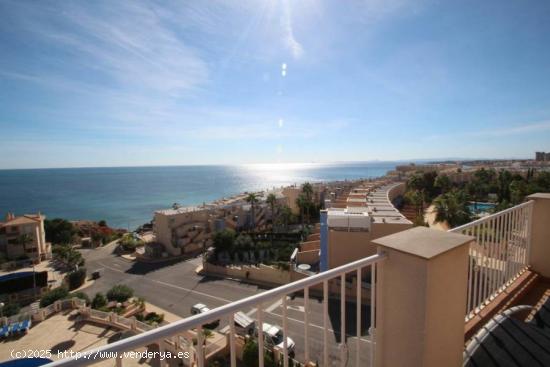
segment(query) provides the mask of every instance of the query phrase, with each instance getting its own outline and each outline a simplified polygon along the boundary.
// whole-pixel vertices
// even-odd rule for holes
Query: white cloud
[[[294,58],[298,59],[304,54],[304,50],[301,44],[297,41],[295,37],[293,28],[291,6],[290,8],[289,0],[282,0],[282,8],[281,23],[283,34],[283,40],[286,46],[290,51]],[[282,73],[286,74],[285,69]]]
[[[75,89],[100,88],[108,87],[111,91],[119,92],[123,91],[131,95],[140,94],[161,94],[166,97],[178,96],[200,88],[208,79],[208,68],[195,49],[175,34],[166,23],[161,20],[152,6],[136,2],[84,2],[80,3],[72,2],[30,4],[22,2],[12,3],[14,31],[31,37],[33,44],[32,51],[40,67],[26,70],[23,65],[17,70],[8,70],[13,74],[28,74],[37,82],[48,83],[54,88],[60,85],[75,85]]]

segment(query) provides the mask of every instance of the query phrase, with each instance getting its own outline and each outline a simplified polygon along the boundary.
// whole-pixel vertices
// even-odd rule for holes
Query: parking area
[[[211,309],[262,292],[265,288],[232,280],[200,276],[195,273],[195,269],[200,263],[200,258],[169,264],[140,264],[126,260],[115,255],[107,247],[83,253],[87,261],[86,266],[89,272],[97,270],[101,271],[101,277],[84,291],[91,296],[98,292],[105,292],[116,284],[125,284],[134,289],[137,296],[143,297],[150,303],[173,314],[183,318],[191,315],[191,307],[198,303],[203,303]],[[291,295],[288,299],[288,335],[296,342],[296,359],[304,360],[304,319],[305,309],[302,295]],[[324,323],[322,302],[318,298],[310,297],[309,322],[309,345],[311,358],[322,363],[324,339]],[[329,303],[328,338],[329,354],[334,365],[340,365],[340,300],[333,300]],[[356,334],[356,307],[354,303],[348,303],[346,307],[346,337],[348,348],[343,354],[348,361],[347,366],[355,366]],[[360,366],[368,365],[370,353],[370,342],[367,334],[370,312],[368,307],[362,306],[362,337],[358,340],[361,351]],[[276,299],[264,306],[264,321],[276,325],[282,326],[282,299]],[[255,308],[241,310],[255,320],[257,316]],[[221,320],[219,329],[223,329],[227,324],[227,320]]]

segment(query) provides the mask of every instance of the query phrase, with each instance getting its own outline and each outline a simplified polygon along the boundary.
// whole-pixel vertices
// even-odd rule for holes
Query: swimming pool
[[[474,202],[470,202],[468,206],[471,212],[477,214],[489,212],[497,205],[493,203]]]

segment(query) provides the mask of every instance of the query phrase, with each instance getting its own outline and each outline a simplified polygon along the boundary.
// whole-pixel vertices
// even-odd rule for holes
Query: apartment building
[[[282,193],[285,199],[284,204],[288,206],[293,214],[297,215],[300,213],[300,209],[297,203],[297,199],[302,193],[302,186],[298,185],[294,185],[283,188]],[[312,183],[313,195],[313,200],[317,203],[321,204],[325,201],[325,197],[328,192],[335,190],[339,190],[338,188],[340,185],[336,183],[330,185],[326,185],[321,183]]]
[[[404,192],[405,187],[404,183],[386,183],[382,184],[367,182],[352,189],[346,197],[334,202],[334,205],[321,213],[320,250],[320,270],[325,271],[362,258],[370,256],[376,253],[376,245],[372,244],[372,240],[413,227],[412,223],[407,219],[393,206],[392,201]]]
[[[5,218],[5,221],[0,222],[0,253],[2,253],[10,260],[15,260],[26,256],[35,261],[39,261],[51,258],[51,244],[46,242],[44,224],[45,216],[39,213],[35,214],[27,214],[20,216],[16,216],[12,213],[8,213]],[[27,238],[28,242],[23,243],[23,236]]]
[[[241,195],[226,201],[198,206],[174,208],[158,210],[154,213],[154,224],[153,229],[155,233],[157,243],[162,244],[167,255],[171,256],[190,255],[199,253],[212,244],[213,233],[227,229],[239,230],[265,227],[271,219],[272,214],[266,201],[269,192],[264,192],[257,195],[258,202],[253,205],[246,202],[246,195]],[[286,204],[287,198],[279,192],[275,192],[278,205]]]
[[[156,236],[156,241],[164,246],[165,252],[171,256],[178,256],[186,254],[191,254],[195,252],[200,252],[206,240],[210,238],[209,234],[211,230],[211,214],[207,207],[182,207],[170,209],[159,210],[154,213],[154,224],[153,229]]]
[[[343,190],[336,188],[329,192],[325,201],[325,210],[321,210],[319,231],[309,236],[307,240],[301,243],[292,260],[296,265],[305,264],[310,265],[311,269],[325,271],[376,253],[376,246],[372,243],[374,239],[410,228],[413,224],[399,212],[393,205],[393,201],[404,193],[405,187],[404,183],[394,183],[389,180],[380,180],[376,181],[364,181],[352,187],[347,187]]]

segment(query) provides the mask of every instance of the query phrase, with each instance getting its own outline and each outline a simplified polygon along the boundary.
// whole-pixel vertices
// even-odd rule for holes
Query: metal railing
[[[340,331],[341,339],[340,358],[342,367],[346,365],[345,355],[347,350],[346,329],[346,278],[348,274],[357,276],[361,280],[363,268],[370,266],[371,287],[370,292],[371,305],[370,310],[370,319],[375,320],[376,274],[376,264],[387,257],[383,252],[312,276],[227,304],[202,314],[192,316],[141,334],[81,353],[79,357],[68,358],[50,363],[48,367],[86,366],[111,357],[116,354],[153,344],[163,345],[165,339],[173,338],[193,328],[197,334],[196,354],[198,367],[205,367],[205,355],[202,330],[203,326],[221,318],[229,318],[230,366],[236,366],[236,336],[234,318],[235,313],[251,307],[256,309],[258,331],[263,329],[264,314],[270,311],[263,309],[267,302],[278,300],[282,302],[283,356],[283,367],[289,367],[288,335],[288,304],[287,296],[297,292],[303,292],[304,296],[304,346],[305,362],[321,357],[322,366],[332,365],[329,355],[329,332],[333,332],[329,329],[329,281],[340,278]],[[322,286],[323,324],[323,347],[322,356],[311,354],[309,337],[311,328],[310,321],[310,290],[317,291],[320,284]],[[356,294],[356,329],[355,366],[365,365],[360,359],[361,325],[362,282],[358,280]],[[264,340],[259,336],[258,341],[259,367],[264,367]],[[374,325],[371,325],[370,354],[370,363],[374,366]],[[122,364],[122,360],[119,356],[116,360],[117,367]]]
[[[478,313],[528,268],[531,239],[531,231],[532,213],[534,202],[529,201],[450,230],[450,232],[460,233],[475,237],[475,241],[469,248],[469,260],[466,321],[472,318]]]

